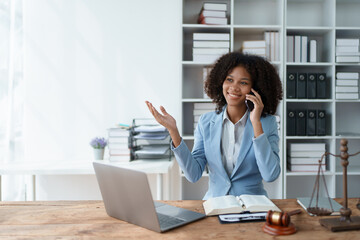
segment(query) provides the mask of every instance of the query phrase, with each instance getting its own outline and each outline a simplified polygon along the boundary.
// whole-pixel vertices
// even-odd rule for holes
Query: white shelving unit
[[[264,31],[278,31],[280,36],[283,36],[284,16],[284,4],[283,0],[259,0],[255,1],[251,0],[207,1],[205,2],[223,2],[227,3],[227,9],[228,25],[206,25],[196,24],[198,16],[204,1],[196,0],[183,0],[182,49],[182,117],[179,125],[182,136],[189,148],[192,149],[194,139],[193,134],[193,115],[194,103],[201,102],[211,102],[211,99],[203,99],[203,67],[211,66],[213,62],[203,63],[192,62],[192,51],[193,33],[230,33],[230,51],[239,50],[244,40],[264,40]],[[207,190],[208,176],[205,172],[202,179],[198,182],[194,184],[187,181],[183,175],[182,180],[182,195],[184,199],[201,199]],[[283,187],[282,177],[272,183],[264,183],[268,193],[271,198],[282,198],[282,191]],[[284,64],[283,55],[283,38],[280,37],[280,61],[273,63],[282,77]],[[282,104],[279,105],[278,113],[281,117],[282,111]],[[282,146],[280,146],[280,153],[282,153]]]
[[[201,25],[196,23],[203,1],[197,0],[183,0],[182,17],[183,15],[182,34],[182,118],[179,124],[180,130],[185,141],[191,150],[193,143],[193,104],[197,102],[210,102],[211,100],[203,98],[203,85],[202,68],[213,63],[197,63],[192,61],[192,36],[193,32],[214,33],[230,33],[230,51],[238,50],[244,40],[264,40],[264,31],[279,31],[280,40],[280,61],[271,63],[276,67],[283,82],[284,98],[278,109],[278,114],[281,118],[280,149],[282,169],[282,174],[276,182],[265,185],[270,198],[292,198],[310,196],[315,182],[316,173],[302,172],[288,172],[286,163],[287,149],[290,143],[301,143],[305,142],[326,143],[326,150],[335,153],[339,153],[340,141],[344,137],[349,140],[349,153],[360,151],[360,126],[358,122],[360,118],[360,100],[335,100],[335,76],[338,71],[360,72],[360,64],[335,63],[335,38],[360,38],[360,1],[354,0],[248,0],[206,1],[207,2],[227,2],[229,24],[221,26],[215,25]],[[286,114],[288,109],[326,109],[326,136],[287,136],[286,129]],[[286,77],[289,72],[308,73],[326,73],[328,86],[326,99],[286,99]],[[317,53],[318,61],[314,63],[302,63],[286,62],[286,35],[303,35],[308,36],[309,40],[317,40]],[[325,177],[329,192],[331,197],[342,197],[342,167],[339,160],[328,156]],[[349,158],[350,164],[348,170],[348,197],[359,197],[360,193],[357,185],[360,181],[360,156]],[[182,195],[184,199],[201,199],[207,189],[207,173],[197,184],[188,183],[184,176],[182,176]]]
[[[335,100],[335,77],[337,71],[345,71],[360,72],[360,64],[335,63],[335,38],[360,38],[360,18],[358,12],[360,8],[360,2],[352,0],[332,0],[304,1],[287,0],[285,4],[285,23],[284,40],[289,35],[305,35],[318,41],[318,63],[293,63],[285,62],[284,79],[286,79],[287,73],[294,72],[304,73],[309,72],[322,72],[327,74],[327,99],[287,99],[285,90],[284,99],[284,113],[291,109],[326,109],[326,136],[288,136],[284,132],[284,150],[283,159],[285,160],[287,155],[287,148],[290,143],[300,143],[304,142],[317,143],[326,143],[326,150],[332,153],[339,153],[340,142],[341,138],[348,138],[349,153],[360,151],[360,126],[356,123],[360,116],[360,101]],[[295,198],[301,196],[310,196],[315,182],[316,173],[289,172],[286,168],[286,161],[283,160],[284,190],[284,198]],[[326,183],[331,197],[342,197],[342,167],[338,158],[330,157],[326,159],[327,167],[325,174]],[[355,183],[360,182],[360,156],[349,158],[350,164],[348,168],[348,197],[358,197],[360,192]],[[283,120],[283,126],[286,130],[286,116]],[[283,89],[286,90],[286,81]],[[286,46],[284,48],[286,57]],[[323,190],[322,194],[326,194]]]

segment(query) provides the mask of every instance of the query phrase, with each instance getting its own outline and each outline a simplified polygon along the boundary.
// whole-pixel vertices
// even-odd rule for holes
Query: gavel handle
[[[301,209],[298,209],[288,212],[289,217],[290,216],[298,214],[299,214],[303,211]]]

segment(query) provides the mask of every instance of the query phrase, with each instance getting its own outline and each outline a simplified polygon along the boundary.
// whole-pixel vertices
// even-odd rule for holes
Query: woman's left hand
[[[260,94],[252,88],[251,91],[255,95],[247,94],[246,95],[246,99],[254,103],[254,108],[250,113],[250,119],[253,124],[256,123],[260,122],[260,118],[264,107]]]

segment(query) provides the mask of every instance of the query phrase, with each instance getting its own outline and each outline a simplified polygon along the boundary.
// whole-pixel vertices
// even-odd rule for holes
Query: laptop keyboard
[[[164,228],[170,227],[178,224],[181,223],[185,222],[184,220],[177,218],[162,214],[161,213],[157,213],[160,224],[161,227]]]

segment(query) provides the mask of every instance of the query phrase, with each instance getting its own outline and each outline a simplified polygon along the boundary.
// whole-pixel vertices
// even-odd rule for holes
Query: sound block
[[[290,223],[289,226],[285,227],[283,226],[273,225],[265,223],[262,229],[263,229],[264,232],[273,235],[287,235],[294,234],[296,231],[296,229],[293,223]]]
[[[295,233],[296,233],[296,229],[293,223],[290,223],[289,226],[286,227],[269,224],[265,223],[263,227],[263,231],[269,234],[277,236],[280,235],[289,235]]]
[[[351,222],[344,222],[340,221],[340,218],[332,218],[320,219],[319,221],[321,225],[325,227],[334,232],[340,231],[359,230],[360,228],[360,216],[353,216],[349,218],[351,218]]]

